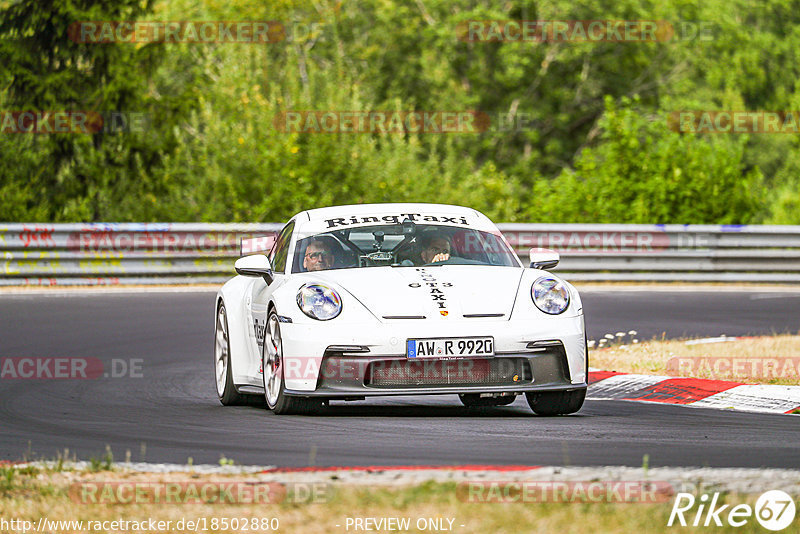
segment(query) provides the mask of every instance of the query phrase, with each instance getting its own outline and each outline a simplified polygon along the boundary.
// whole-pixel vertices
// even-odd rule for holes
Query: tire
[[[586,388],[568,391],[564,391],[533,393],[526,393],[526,398],[529,405],[534,412],[539,415],[546,416],[564,415],[574,413],[580,410],[585,399],[586,393]]]
[[[505,406],[513,403],[516,399],[516,395],[512,395],[495,397],[480,397],[480,394],[459,394],[459,398],[463,405],[467,407],[486,407]]]
[[[232,368],[230,354],[229,332],[226,311],[224,303],[220,303],[216,313],[217,317],[215,325],[215,345],[214,356],[216,389],[220,403],[225,406],[247,405],[251,404],[250,396],[237,393],[233,380]]]
[[[302,397],[293,397],[285,395],[284,369],[282,353],[282,339],[280,333],[280,322],[274,309],[269,313],[262,352],[262,376],[267,408],[277,415],[294,414],[315,414],[322,406],[323,400],[319,399]]]

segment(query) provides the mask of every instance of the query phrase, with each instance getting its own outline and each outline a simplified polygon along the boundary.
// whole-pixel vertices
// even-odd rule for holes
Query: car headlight
[[[546,276],[537,279],[531,287],[531,296],[534,303],[540,310],[548,314],[555,315],[562,313],[566,310],[570,302],[569,291],[564,283],[552,277]]]
[[[342,307],[342,301],[338,294],[332,289],[321,284],[304,284],[298,291],[296,299],[299,307],[306,315],[312,318],[323,321],[332,319],[336,317],[340,314]]]

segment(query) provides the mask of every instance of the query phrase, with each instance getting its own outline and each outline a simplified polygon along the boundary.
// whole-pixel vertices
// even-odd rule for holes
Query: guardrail
[[[498,225],[524,262],[531,247],[558,249],[563,259],[556,271],[571,281],[695,281],[718,282],[747,281],[800,283],[800,226],[515,224]],[[207,224],[175,223],[19,224],[0,224],[0,250],[3,254],[3,269],[0,273],[0,286],[16,285],[33,286],[219,283],[234,275],[233,262],[239,254],[240,238],[275,234],[283,226],[278,223],[250,224]]]
[[[552,248],[560,252],[562,260],[557,269],[569,280],[592,281],[778,282],[785,283],[800,283],[800,226],[717,225],[543,224],[502,224],[498,226],[521,257],[532,247]]]
[[[37,286],[219,283],[234,275],[233,262],[239,255],[241,238],[274,234],[283,226],[276,224],[113,223],[80,224],[0,224],[0,250],[3,254],[3,269],[0,273],[0,285],[30,285]]]

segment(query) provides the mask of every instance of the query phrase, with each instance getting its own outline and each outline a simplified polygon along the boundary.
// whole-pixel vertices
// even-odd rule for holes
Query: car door
[[[283,283],[287,274],[288,255],[294,228],[294,221],[290,221],[280,232],[268,256],[273,269],[274,277],[272,283],[268,285],[264,279],[260,278],[256,279],[252,285],[246,301],[249,324],[248,334],[250,351],[249,366],[251,370],[247,375],[257,377],[256,385],[261,386],[261,359],[267,321],[267,308],[271,293]]]

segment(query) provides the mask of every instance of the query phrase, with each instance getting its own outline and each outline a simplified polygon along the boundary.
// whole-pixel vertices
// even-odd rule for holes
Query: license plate
[[[407,342],[407,358],[454,358],[470,356],[489,356],[494,355],[493,337],[475,337],[473,338],[444,338],[410,339]]]

